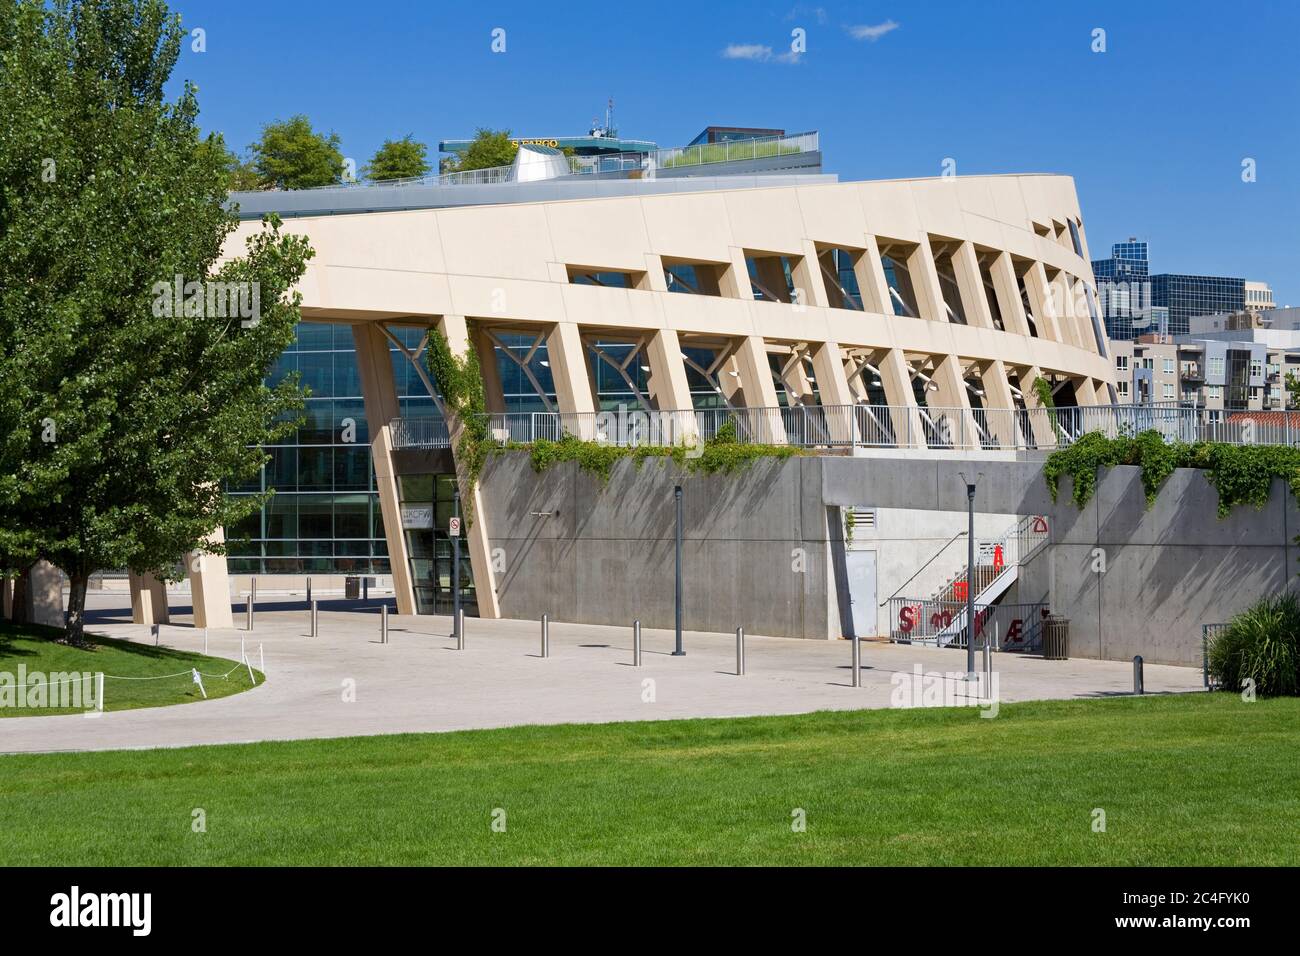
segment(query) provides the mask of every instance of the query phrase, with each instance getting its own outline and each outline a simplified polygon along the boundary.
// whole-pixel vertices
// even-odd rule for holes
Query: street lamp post
[[[671,655],[676,656],[684,656],[682,633],[682,605],[683,601],[682,582],[682,551],[683,519],[682,486],[676,485],[674,491],[675,507],[676,511],[675,534],[675,648]]]
[[[975,677],[975,627],[974,606],[975,548],[974,503],[976,487],[974,482],[965,479],[968,502],[968,559],[966,589],[967,617],[967,669],[968,681]]]
[[[452,529],[452,580],[453,602],[453,633],[456,638],[460,638],[461,617],[460,568],[460,526],[461,522],[460,493],[458,488],[454,490],[453,503],[453,514],[456,527]]]

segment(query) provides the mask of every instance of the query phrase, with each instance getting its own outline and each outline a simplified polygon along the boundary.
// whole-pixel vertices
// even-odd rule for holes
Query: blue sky
[[[198,83],[203,123],[240,150],[256,138],[262,123],[300,113],[342,137],[344,153],[362,165],[385,138],[411,134],[431,145],[486,125],[533,137],[583,133],[612,94],[621,135],[677,146],[711,123],[821,130],[826,169],[845,180],[939,175],[945,157],[956,160],[958,174],[1050,171],[1075,176],[1093,256],[1108,256],[1110,244],[1133,234],[1150,242],[1154,271],[1236,275],[1271,282],[1280,303],[1300,304],[1300,135],[1298,131],[1300,6],[1292,2],[1049,2],[693,3],[537,2],[482,4],[392,0],[367,5],[326,0],[172,0],[187,27],[206,30],[206,52],[184,51],[175,76]],[[789,56],[794,28],[806,32],[806,53]],[[492,29],[505,29],[506,53],[491,52]],[[1255,160],[1256,182],[1242,182],[1242,161]],[[1105,52],[1092,52],[1096,28],[1105,30]]]

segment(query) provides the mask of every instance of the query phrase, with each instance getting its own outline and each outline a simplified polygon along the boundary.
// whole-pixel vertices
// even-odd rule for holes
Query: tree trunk
[[[89,574],[79,570],[70,574],[70,589],[64,637],[64,642],[73,645],[84,645],[84,613]]]
[[[27,623],[27,613],[28,573],[25,569],[15,580],[11,619],[12,623],[17,624]]]

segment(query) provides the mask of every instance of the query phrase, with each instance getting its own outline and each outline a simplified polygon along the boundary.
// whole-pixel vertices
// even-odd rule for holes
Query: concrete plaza
[[[929,674],[964,671],[963,651],[864,642],[860,688],[852,686],[849,642],[747,636],[746,676],[735,676],[735,635],[685,632],[685,657],[674,657],[672,631],[644,630],[642,667],[631,667],[632,628],[551,623],[549,659],[541,659],[538,621],[466,619],[466,649],[457,652],[448,617],[398,616],[390,612],[390,642],[379,643],[379,597],[367,602],[321,601],[319,637],[309,638],[309,615],[301,596],[259,597],[254,631],[220,630],[208,634],[209,654],[238,660],[243,639],[255,667],[264,653],[267,682],[259,688],[217,700],[167,707],[105,713],[94,720],[79,715],[0,719],[0,752],[98,750],[444,731],[521,725],[763,715],[890,707],[898,675],[911,675],[916,664]],[[999,702],[1115,696],[1132,693],[1132,664],[1091,660],[1050,661],[1014,653],[993,656]],[[91,594],[90,631],[133,641],[151,641],[148,627],[132,624],[121,594]],[[1202,689],[1199,669],[1147,664],[1144,683],[1148,693],[1192,692]],[[186,650],[202,650],[203,639],[175,594],[172,624],[162,626],[162,644]],[[944,682],[964,700],[964,681]]]

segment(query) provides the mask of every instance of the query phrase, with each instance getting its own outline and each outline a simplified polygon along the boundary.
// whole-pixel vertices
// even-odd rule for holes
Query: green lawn
[[[34,679],[45,688],[46,702],[38,706],[18,707],[17,691],[11,702],[0,685],[0,717],[37,716],[84,712],[87,706],[48,707],[52,691],[69,692],[74,688],[65,677],[50,676],[104,672],[104,710],[109,711],[168,705],[203,700],[199,687],[192,680],[191,669],[199,670],[208,699],[219,698],[252,688],[247,668],[228,660],[185,651],[109,639],[90,635],[91,648],[76,648],[47,639],[56,630],[33,625],[0,624],[0,673],[17,683],[22,665],[29,683]],[[94,699],[94,678],[80,683],[78,690]],[[259,686],[264,676],[254,668]],[[72,699],[65,695],[59,699],[66,703]]]
[[[1300,864],[1300,700],[1241,701],[1235,694],[1199,695],[1004,705],[997,719],[981,719],[975,709],[847,712],[787,717],[560,726],[149,751],[3,757],[0,763],[0,865],[211,864]],[[791,832],[792,810],[806,810],[807,832]],[[505,833],[489,828],[495,807],[507,811]],[[1106,810],[1106,833],[1092,832],[1093,808]],[[206,833],[191,831],[196,807],[206,814]]]

